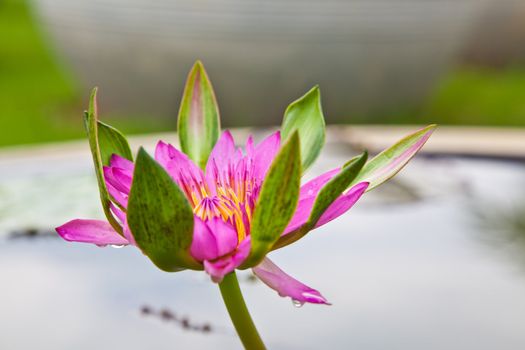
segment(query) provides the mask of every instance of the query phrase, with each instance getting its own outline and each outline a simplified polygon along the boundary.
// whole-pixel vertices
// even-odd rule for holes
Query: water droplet
[[[114,248],[118,248],[116,249],[124,247],[124,245],[110,245],[110,247]]]
[[[303,306],[304,304],[304,302],[298,300],[292,299],[292,303],[294,307],[299,308]]]

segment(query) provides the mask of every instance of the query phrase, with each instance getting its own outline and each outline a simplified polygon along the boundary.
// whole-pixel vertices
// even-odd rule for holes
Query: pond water
[[[272,254],[273,260],[293,276],[322,292],[334,305],[330,306],[306,305],[300,309],[245,273],[240,276],[248,305],[263,337],[270,349],[474,349],[523,349],[525,345],[525,227],[525,163],[445,158],[428,159],[420,156],[394,182],[368,194],[347,215],[317,230],[298,243]],[[160,272],[134,248],[115,249],[68,243],[57,238],[51,228],[73,217],[101,217],[89,156],[83,146],[68,152],[40,152],[12,157],[0,156],[0,330],[0,349],[179,349],[240,348],[217,288],[203,273],[187,272],[172,274]],[[310,176],[343,163],[351,152],[340,145],[329,145]]]

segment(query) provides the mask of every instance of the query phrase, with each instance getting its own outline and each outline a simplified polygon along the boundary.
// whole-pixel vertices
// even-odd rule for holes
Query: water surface
[[[293,276],[322,292],[334,304],[330,306],[307,305],[299,309],[259,282],[253,282],[246,272],[240,276],[249,308],[270,349],[409,349],[522,350],[525,345],[525,249],[517,237],[524,234],[507,225],[507,217],[518,217],[525,212],[525,164],[507,162],[459,159],[425,159],[420,157],[389,185],[370,193],[344,217],[321,228],[298,243],[272,254],[272,259]],[[96,187],[88,154],[84,150],[0,159],[0,330],[0,349],[16,349],[176,349],[240,348],[215,285],[203,273],[187,272],[172,274],[160,272],[135,248],[115,249],[68,243],[56,238],[50,229],[73,217],[100,217]],[[342,163],[349,157],[348,150],[331,144],[310,176]],[[144,315],[141,309],[146,306],[154,313],[167,309],[183,322],[164,321],[156,315]],[[209,333],[185,329],[182,324],[212,327]],[[24,229],[37,230],[34,236],[23,236]]]

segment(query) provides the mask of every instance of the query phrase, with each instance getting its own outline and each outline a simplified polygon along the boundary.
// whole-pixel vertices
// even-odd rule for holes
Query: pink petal
[[[183,184],[189,182],[190,180],[203,181],[204,175],[201,169],[190,160],[188,156],[171,145],[167,144],[162,141],[159,141],[155,151],[155,159],[168,173],[179,186],[183,187]]]
[[[327,300],[316,290],[305,285],[287,274],[278,267],[269,259],[265,258],[259,265],[253,268],[253,271],[257,277],[263,281],[267,286],[275,290],[282,297],[290,297],[294,301],[302,304],[306,303],[323,304],[329,304]]]
[[[193,238],[192,243],[190,247],[190,254],[198,261],[200,261],[217,258],[217,244],[216,239],[214,235],[203,220],[195,216],[194,221],[194,227]]]
[[[221,282],[225,275],[231,272],[241,265],[248,256],[250,252],[251,244],[249,237],[244,239],[234,252],[233,254],[223,257],[213,261],[205,260],[204,263],[204,268],[206,272],[210,275],[213,281],[217,283]]]
[[[135,164],[131,161],[116,154],[113,154],[110,159],[110,166],[112,167],[116,167],[121,168],[130,172],[131,173],[133,173],[134,165]]]
[[[227,130],[224,131],[211,152],[206,166],[206,174],[213,174],[217,172],[221,173],[229,168],[230,164],[236,164],[236,160],[238,160],[238,156],[237,150],[235,146],[234,140],[230,132]]]
[[[110,182],[106,180],[106,186],[108,191],[111,196],[119,205],[125,208],[127,208],[128,200],[128,196],[124,194],[120,191],[115,188]]]
[[[237,233],[233,227],[219,218],[214,218],[210,220],[206,221],[201,220],[199,217],[195,216],[194,221],[194,231],[192,243],[190,249],[191,254],[197,261],[214,260],[231,253],[237,248],[238,238]]]
[[[213,282],[220,283],[225,276],[230,273],[236,268],[234,265],[232,257],[228,256],[214,261],[205,260],[203,263],[204,269],[210,276]]]
[[[309,181],[302,186],[299,195],[299,203],[297,203],[297,208],[292,219],[282,234],[285,235],[297,229],[305,224],[309,217],[315,202],[317,195],[323,186],[340,172],[340,167],[329,171]]]
[[[123,231],[124,237],[128,240],[129,244],[136,246],[137,246],[136,242],[128,225],[127,220],[126,220],[123,225]]]
[[[103,173],[107,188],[109,193],[117,203],[124,207],[127,207],[127,202],[132,182],[134,164],[130,161],[115,154],[113,154],[110,160],[110,166],[103,166]]]
[[[108,222],[97,220],[88,220],[76,219],[56,228],[57,233],[64,239],[68,241],[91,243],[101,246],[110,245],[127,245],[129,242],[115,231]]]
[[[119,221],[122,225],[126,220],[126,213],[119,208],[112,202],[109,203],[110,209],[111,211],[114,215]]]
[[[363,182],[352,187],[347,193],[342,195],[333,202],[322,215],[318,221],[315,227],[318,227],[336,218],[349,210],[366,190],[368,186],[368,182]],[[304,199],[300,199],[294,215],[282,235],[290,233],[304,225],[308,221],[319,190],[318,188],[315,195],[306,195]],[[332,170],[332,171],[320,176],[320,178],[326,175],[327,179],[329,174],[335,172],[337,169]],[[329,180],[323,179],[318,182],[324,182],[321,187]],[[317,185],[311,185],[311,188],[317,188]]]
[[[167,168],[167,164],[172,160],[170,154],[169,149],[169,145],[166,143],[162,141],[158,141],[155,151],[155,160],[165,168]]]
[[[113,167],[112,170],[113,175],[115,179],[115,180],[119,182],[123,190],[122,192],[125,193],[129,193],[130,187],[131,189],[133,173],[121,168]]]
[[[217,258],[227,254],[231,253],[237,246],[238,242],[238,236],[237,232],[233,227],[233,226],[219,218],[213,218],[207,221],[206,223],[208,227],[214,236],[217,243]]]
[[[294,215],[283,233],[285,235],[297,229],[306,223],[309,217],[317,195],[323,186],[335,176],[340,171],[340,167],[327,172],[309,181],[301,187],[299,201]]]
[[[103,169],[104,178],[106,183],[114,187],[117,191],[121,192],[126,195],[128,195],[130,190],[132,181],[132,177],[125,171],[121,169],[117,168],[104,166]]]
[[[122,227],[123,227],[123,231],[124,237],[128,240],[129,244],[136,246],[136,242],[131,232],[127,223],[127,220],[126,213],[120,209],[112,203],[110,203],[110,208],[112,212],[117,218],[120,222]]]
[[[249,158],[253,158],[254,154],[254,147],[253,136],[251,135],[249,135],[247,140],[246,143],[245,149],[246,151],[246,156]]]
[[[303,199],[299,201],[294,215],[282,235],[285,235],[299,228],[304,225],[307,221],[309,217],[314,203],[316,198],[315,196],[310,196],[309,198]]]
[[[300,200],[311,197],[316,197],[318,193],[326,183],[330,181],[333,177],[339,173],[341,168],[336,168],[325,173],[309,181],[300,187],[300,197],[299,195]]]
[[[266,138],[257,145],[254,150],[254,176],[261,181],[263,180],[273,160],[277,154],[279,150],[280,146],[280,133],[281,132],[277,131]]]
[[[361,182],[352,187],[347,193],[341,196],[334,201],[321,216],[317,223],[316,223],[315,227],[321,226],[329,222],[343,214],[351,208],[359,199],[364,193],[369,186],[369,182]]]

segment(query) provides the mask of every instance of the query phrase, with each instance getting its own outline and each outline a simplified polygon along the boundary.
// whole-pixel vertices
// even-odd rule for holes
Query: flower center
[[[181,186],[187,197],[193,209],[194,214],[205,221],[213,218],[218,217],[234,226],[238,235],[238,241],[240,242],[248,235],[253,211],[260,187],[254,178],[250,176],[245,170],[242,174],[229,174],[229,176],[214,176],[216,182],[214,188],[210,188],[208,184],[204,181],[200,181],[193,177],[184,177]]]

